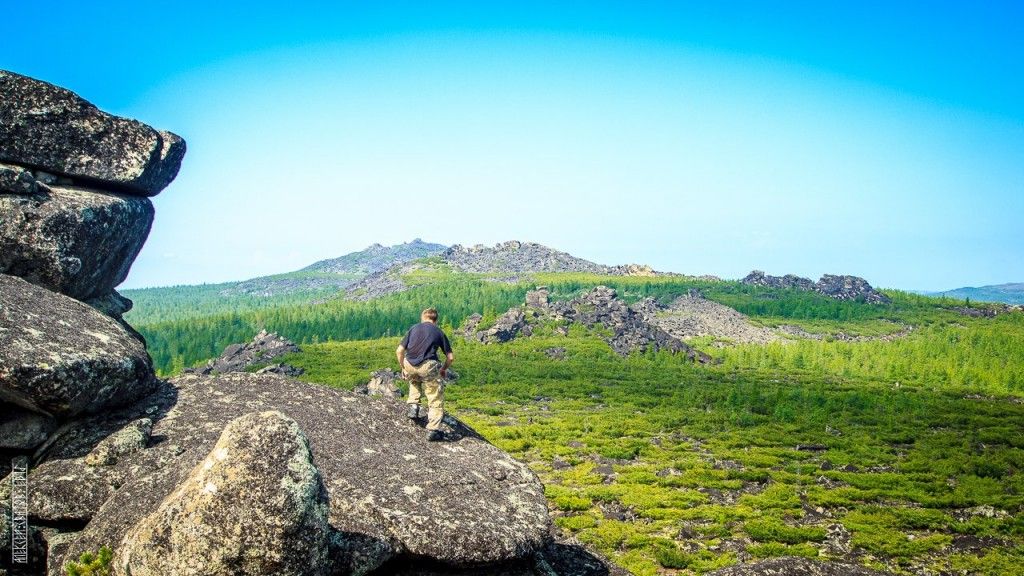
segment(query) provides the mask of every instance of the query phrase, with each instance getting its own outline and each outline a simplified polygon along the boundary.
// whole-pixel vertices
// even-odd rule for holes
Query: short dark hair
[[[436,322],[438,317],[438,313],[436,309],[431,307],[424,309],[421,313],[421,317],[425,317],[431,321]]]

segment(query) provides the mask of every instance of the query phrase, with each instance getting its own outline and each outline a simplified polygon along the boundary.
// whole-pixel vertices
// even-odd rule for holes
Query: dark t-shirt
[[[439,360],[436,351],[439,346],[445,354],[451,353],[451,345],[443,331],[431,322],[421,322],[410,329],[401,342],[402,346],[406,348],[406,359],[412,366],[418,366],[428,359]]]

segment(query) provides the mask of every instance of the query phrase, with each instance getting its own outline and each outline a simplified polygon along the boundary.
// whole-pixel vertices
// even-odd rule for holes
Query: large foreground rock
[[[0,194],[0,273],[23,277],[31,282],[79,300],[101,299],[112,293],[115,286],[124,281],[132,263],[144,244],[153,222],[154,210],[150,199],[74,187],[52,186],[50,193],[31,195]]]
[[[107,114],[69,90],[36,79],[0,70],[0,156],[0,160],[35,168],[86,181],[97,182],[147,196],[156,195],[173,180],[177,173],[186,148],[184,140],[169,132],[156,130],[140,122]]]
[[[338,573],[364,573],[397,556],[432,558],[448,565],[493,563],[530,556],[548,543],[550,524],[542,486],[533,472],[452,418],[446,418],[450,441],[429,444],[424,429],[408,421],[401,403],[301,382],[279,376],[236,373],[209,377],[187,375],[163,384],[158,392],[130,409],[105,418],[97,416],[68,432],[50,447],[46,461],[30,474],[34,495],[44,491],[91,518],[79,537],[68,549],[69,555],[96,549],[104,543],[121,542],[129,528],[153,513],[211,451],[226,424],[250,412],[276,410],[294,419],[305,433],[330,497],[329,522],[332,528],[331,561]],[[110,466],[89,466],[85,461],[99,439],[143,414],[153,420],[152,438],[147,449],[121,456]],[[90,488],[69,492],[45,488],[76,479]],[[93,497],[101,491],[109,495],[97,510]],[[33,500],[33,509],[45,509],[45,502]]]
[[[211,452],[171,494],[165,498],[158,508],[128,531],[117,550],[116,561],[121,570],[134,576],[218,576],[251,575],[310,576],[326,574],[330,567],[327,561],[329,535],[327,495],[319,472],[313,462],[307,439],[295,421],[275,410],[241,416],[228,424]]]
[[[153,390],[153,373],[150,359],[142,344],[118,323],[83,303],[34,285],[20,278],[0,274],[0,401],[11,403],[62,418],[99,410],[108,406],[131,403]]]

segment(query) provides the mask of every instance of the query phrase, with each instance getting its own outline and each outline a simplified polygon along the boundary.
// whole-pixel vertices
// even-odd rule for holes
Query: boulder
[[[301,350],[296,344],[274,332],[269,334],[266,330],[261,330],[251,341],[243,344],[232,344],[226,347],[220,357],[211,360],[203,367],[186,369],[185,373],[196,373],[204,375],[246,371],[249,367],[272,360],[281,356]]]
[[[226,426],[212,450],[155,510],[127,531],[115,553],[115,565],[134,576],[251,575],[313,576],[327,574],[330,566],[327,560],[329,535],[327,493],[320,474],[313,462],[308,440],[294,420],[276,410],[243,415]]]
[[[43,443],[56,427],[56,420],[48,415],[26,410],[18,406],[0,403],[0,449],[25,450],[30,450]]]
[[[273,375],[233,373],[215,376],[186,375],[160,385],[157,393],[122,411],[113,425],[98,416],[65,434],[50,447],[45,461],[32,474],[33,495],[56,477],[87,476],[109,493],[67,553],[73,555],[124,539],[127,530],[152,514],[188,477],[191,470],[208,456],[228,422],[251,412],[276,410],[295,420],[306,435],[330,498],[331,557],[338,572],[364,573],[397,556],[430,558],[448,565],[488,564],[528,557],[548,544],[550,524],[542,485],[530,469],[492,445],[454,418],[445,417],[448,442],[426,442],[424,429],[410,423],[400,403]],[[112,466],[87,466],[84,459],[103,435],[142,416],[153,419],[152,440],[147,448],[121,457]],[[80,497],[81,508],[94,491],[77,494],[47,492],[66,503]],[[45,504],[33,499],[33,510]]]
[[[0,400],[60,418],[66,418],[137,400],[154,389],[151,361],[143,345],[118,323],[83,303],[45,289],[18,278],[0,274]]]
[[[528,291],[526,295],[526,305],[528,309],[545,310],[549,304],[549,289],[545,286],[539,286],[534,290]]]
[[[397,384],[401,377],[399,372],[389,369],[381,369],[373,372],[370,379],[367,384],[358,389],[359,392],[368,394],[372,396],[379,396],[394,399],[402,398],[402,393]]]
[[[23,277],[30,282],[81,300],[108,298],[115,286],[124,281],[135,258],[146,240],[153,220],[154,210],[150,199],[68,186],[54,186],[48,194],[24,195],[0,194],[0,273]]]
[[[175,178],[186,149],[184,140],[169,132],[156,130],[140,122],[107,114],[69,90],[38,80],[6,71],[0,71],[0,100],[5,104],[0,109],[0,160],[118,189],[145,196],[155,196]]]
[[[40,184],[33,173],[28,169],[20,166],[0,163],[0,194],[8,193],[13,194],[28,195],[37,194],[40,190]],[[44,191],[49,187],[43,186]]]
[[[781,557],[748,564],[740,564],[711,572],[706,576],[889,576],[889,573],[873,570],[858,566],[843,563],[818,561],[805,558],[791,557]]]

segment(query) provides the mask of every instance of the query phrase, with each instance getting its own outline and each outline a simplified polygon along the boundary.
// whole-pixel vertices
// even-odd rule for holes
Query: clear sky
[[[489,244],[510,239],[537,241],[601,263],[642,262],[663,270],[737,278],[756,267],[777,274],[853,273],[885,288],[936,289],[1024,280],[1024,2],[564,2],[195,2],[17,2],[6,5],[0,66],[71,88],[101,107],[183,135],[190,148],[177,181],[154,200],[158,213],[152,234],[124,287],[224,281],[291,270],[379,242],[389,245],[418,237],[438,243]]]

